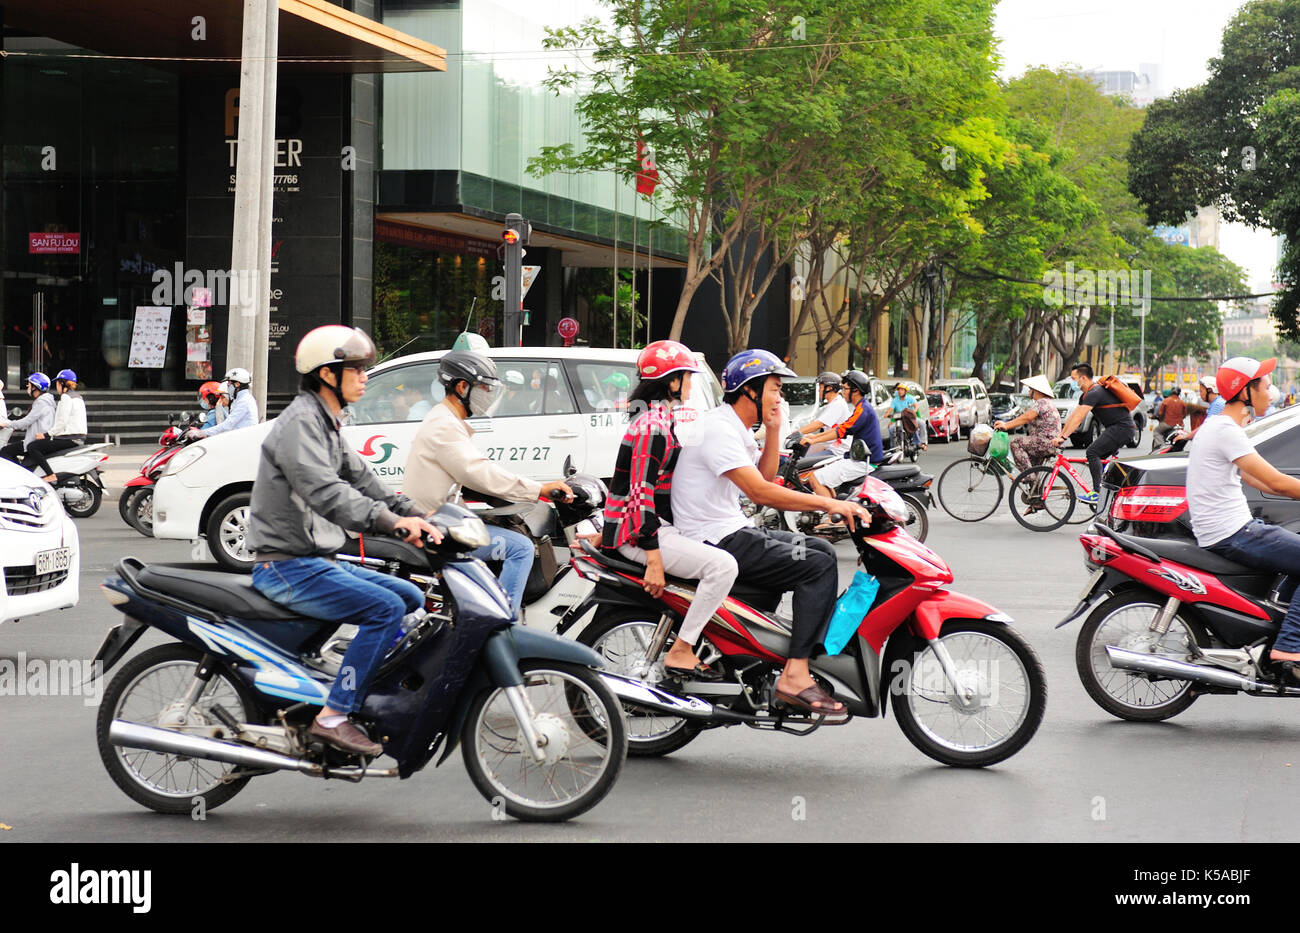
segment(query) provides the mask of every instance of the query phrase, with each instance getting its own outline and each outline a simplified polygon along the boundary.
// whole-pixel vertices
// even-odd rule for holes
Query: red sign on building
[[[80,254],[80,232],[68,233],[34,233],[29,233],[29,254]]]

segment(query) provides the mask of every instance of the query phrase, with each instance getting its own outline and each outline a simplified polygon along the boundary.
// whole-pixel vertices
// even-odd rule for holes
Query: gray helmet
[[[493,386],[500,384],[495,363],[489,358],[473,351],[451,351],[443,356],[439,362],[439,379],[449,390],[456,381],[463,380],[469,382],[471,387],[481,384]]]
[[[830,386],[839,389],[842,383],[841,377],[837,374],[831,371],[827,371],[820,374],[815,380],[817,384]]]
[[[844,383],[853,389],[865,396],[869,393],[870,385],[869,377],[860,370],[848,371],[843,378]]]

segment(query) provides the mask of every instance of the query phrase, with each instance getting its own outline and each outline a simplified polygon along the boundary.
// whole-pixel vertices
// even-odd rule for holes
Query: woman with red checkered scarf
[[[735,559],[724,550],[683,537],[671,524],[670,484],[680,450],[675,409],[690,395],[690,378],[700,367],[689,349],[674,340],[653,341],[638,356],[637,371],[640,381],[627,399],[632,420],[620,446],[605,510],[602,545],[627,559],[647,564],[642,588],[657,599],[663,591],[667,575],[699,581],[696,596],[663,663],[669,676],[695,680],[720,680],[721,673],[701,664],[693,649],[705,625],[729,593],[738,571]]]

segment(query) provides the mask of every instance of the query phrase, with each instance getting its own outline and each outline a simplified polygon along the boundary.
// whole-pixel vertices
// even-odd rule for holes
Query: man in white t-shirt
[[[1226,361],[1217,373],[1216,382],[1225,405],[1221,414],[1207,417],[1196,434],[1196,442],[1190,448],[1187,472],[1187,493],[1189,512],[1197,544],[1227,559],[1259,569],[1295,575],[1300,569],[1300,535],[1252,517],[1241,484],[1242,480],[1263,492],[1300,499],[1300,480],[1283,474],[1258,455],[1243,428],[1253,415],[1262,416],[1269,403],[1269,375],[1275,367],[1276,359],[1260,361],[1240,356]],[[1295,592],[1269,656],[1283,671],[1300,681],[1300,588]]]
[[[801,493],[773,483],[779,461],[779,443],[768,443],[760,453],[750,427],[761,418],[771,438],[779,438],[781,377],[794,375],[777,356],[765,350],[746,350],[732,357],[723,372],[724,404],[700,417],[682,447],[671,484],[672,524],[687,538],[712,544],[732,554],[739,568],[738,581],[771,590],[793,590],[792,634],[786,663],[776,686],[777,697],[784,703],[804,711],[840,716],[848,710],[826,693],[811,678],[808,661],[834,609],[838,591],[838,568],[834,547],[822,539],[755,528],[739,507],[739,494],[743,492],[753,503],[785,510],[814,510],[843,515],[850,530],[856,520],[870,522],[870,514],[857,503]]]
[[[797,434],[791,434],[787,439],[787,446],[792,446],[803,436],[820,433],[832,429],[848,420],[853,408],[844,397],[845,393],[842,389],[842,380],[839,374],[828,371],[820,374],[816,381],[823,405],[814,415],[810,423],[798,429]],[[826,450],[836,448],[837,441],[823,441],[810,446],[803,456],[807,457],[814,456]],[[841,454],[847,451],[847,444],[844,450],[834,451]]]

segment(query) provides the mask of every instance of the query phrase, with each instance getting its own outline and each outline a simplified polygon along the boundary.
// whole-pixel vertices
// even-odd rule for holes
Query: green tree
[[[1130,151],[1128,185],[1143,204],[1148,223],[1180,223],[1200,206],[1219,207],[1227,220],[1267,226],[1286,235],[1287,242],[1277,273],[1285,287],[1275,298],[1271,311],[1285,337],[1300,337],[1300,179],[1293,170],[1300,159],[1300,13],[1300,0],[1257,0],[1243,5],[1223,32],[1221,56],[1210,60],[1210,77],[1205,84],[1153,103]]]

